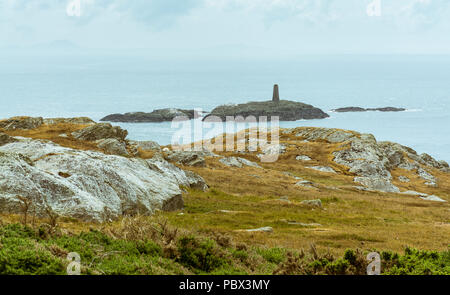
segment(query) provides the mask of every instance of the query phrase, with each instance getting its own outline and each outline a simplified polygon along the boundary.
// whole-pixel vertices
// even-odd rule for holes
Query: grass
[[[102,275],[211,274],[215,275],[278,274],[300,275],[307,274],[327,274],[331,275],[356,274],[365,274],[368,263],[364,251],[347,249],[341,257],[336,257],[329,252],[321,252],[312,245],[308,251],[283,248],[257,247],[235,242],[232,238],[216,233],[207,234],[193,231],[179,230],[169,225],[159,217],[139,217],[125,218],[122,222],[103,226],[97,229],[93,228],[77,233],[60,229],[44,234],[42,225],[34,228],[17,224],[9,224],[5,223],[0,226],[0,274],[25,275],[66,275],[69,262],[67,258],[69,253],[76,252],[81,256],[80,264],[81,275]],[[442,251],[422,251],[407,247],[402,255],[389,251],[380,252],[382,260],[382,273],[396,275],[403,274],[450,274],[450,250]]]

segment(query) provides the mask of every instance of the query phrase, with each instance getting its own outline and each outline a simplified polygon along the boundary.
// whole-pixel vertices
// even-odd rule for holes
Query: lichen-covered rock
[[[0,146],[13,142],[18,141],[15,138],[8,135],[4,133],[0,132]]]
[[[126,136],[128,135],[128,131],[123,129],[118,126],[113,126],[108,123],[100,123],[82,129],[74,132],[72,134],[73,137],[80,140],[92,141],[96,141],[102,139],[114,138],[121,141],[125,140]]]
[[[13,117],[8,119],[2,120],[0,120],[0,128],[6,130],[6,131],[19,130],[23,130],[34,129],[40,127],[44,122],[42,117]]]
[[[36,208],[38,216],[45,216],[45,207],[49,207],[59,215],[76,218],[81,220],[99,222],[116,219],[123,215],[134,214],[150,214],[159,209],[179,209],[182,205],[182,191],[180,186],[193,187],[204,189],[206,185],[199,176],[189,172],[187,173],[162,159],[154,160],[132,159],[90,151],[82,151],[65,148],[50,142],[38,140],[23,139],[19,141],[0,146],[0,211],[10,213],[20,213],[18,195],[31,200]]]
[[[63,123],[74,124],[87,125],[91,124],[95,124],[96,122],[91,119],[87,117],[75,117],[73,118],[45,118],[44,121],[45,124],[59,124]]]
[[[319,199],[315,199],[317,200],[307,200],[301,201],[301,204],[314,207],[322,208],[322,201]]]
[[[392,192],[396,193],[400,192],[399,188],[392,184],[389,179],[382,177],[356,177],[355,176],[354,181],[361,184],[365,187],[371,190],[379,191],[384,192]]]

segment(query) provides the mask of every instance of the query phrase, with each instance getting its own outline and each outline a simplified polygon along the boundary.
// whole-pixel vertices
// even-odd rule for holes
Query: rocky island
[[[122,114],[112,114],[105,117],[100,120],[101,121],[115,122],[128,123],[141,123],[164,122],[169,122],[177,117],[179,118],[192,119],[200,115],[194,110],[189,110],[170,108],[164,109],[157,109],[150,113],[140,112],[133,112]]]
[[[242,104],[237,104],[223,105],[215,108],[209,115],[204,118],[205,119],[211,116],[217,117],[224,121],[225,121],[227,116],[231,116],[236,117],[241,116],[245,118],[249,116],[253,116],[257,118],[261,116],[266,116],[269,121],[271,116],[278,116],[280,121],[295,121],[305,119],[323,119],[330,116],[321,110],[310,105],[299,102],[286,100],[280,100],[278,85],[275,85],[272,101],[250,102]]]
[[[340,108],[332,110],[334,112],[364,112],[371,111],[390,112],[399,112],[406,111],[406,109],[404,108],[390,107],[376,108],[372,108],[352,107],[343,107],[345,108]]]
[[[249,116],[253,116],[257,118],[261,116],[267,116],[269,121],[272,116],[278,116],[280,121],[293,121],[305,119],[323,119],[330,116],[320,109],[300,102],[285,100],[280,100],[278,85],[275,84],[272,101],[259,101],[242,104],[223,105],[215,108],[212,112],[204,117],[204,120],[209,117],[213,116],[225,121],[227,116],[231,116],[235,117],[242,116],[245,118]],[[122,114],[111,114],[101,119],[100,121],[112,122],[133,123],[169,122],[176,118],[185,119],[192,119],[204,116],[194,110],[189,110],[173,108],[167,108],[165,109],[157,109],[150,113],[140,112],[133,112]]]

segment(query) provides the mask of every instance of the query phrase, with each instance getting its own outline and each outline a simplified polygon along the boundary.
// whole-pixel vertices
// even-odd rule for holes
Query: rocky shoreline
[[[134,112],[122,114],[112,114],[105,117],[99,121],[108,122],[135,123],[146,123],[163,122],[167,122],[171,121],[176,118],[182,120],[189,120],[201,116],[197,111],[193,110],[189,110],[170,108],[164,109],[158,109],[153,111],[149,113],[141,112]]]
[[[272,101],[256,102],[251,102],[243,104],[227,105],[220,106],[212,110],[210,114],[203,119],[205,120],[210,117],[219,118],[224,122],[228,116],[237,117],[241,116],[241,117],[246,118],[250,116],[254,116],[257,119],[262,116],[266,116],[269,121],[272,116],[278,116],[280,121],[295,121],[305,119],[305,120],[314,119],[322,119],[327,118],[330,116],[320,109],[307,104],[293,101],[281,100],[276,102]]]

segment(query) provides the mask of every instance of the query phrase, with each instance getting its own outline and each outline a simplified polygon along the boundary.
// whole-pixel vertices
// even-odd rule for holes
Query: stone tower
[[[275,84],[274,87],[273,92],[273,96],[272,101],[274,102],[278,102],[280,101],[279,92],[279,88],[277,84]]]

